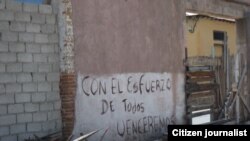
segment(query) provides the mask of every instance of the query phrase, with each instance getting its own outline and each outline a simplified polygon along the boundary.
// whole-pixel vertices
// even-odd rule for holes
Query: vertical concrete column
[[[250,93],[249,95],[250,89],[250,82],[249,84],[250,80],[250,55],[249,57],[250,51],[250,12],[246,12],[245,16],[246,24],[245,31],[246,29],[246,44],[247,52],[246,56],[247,66],[246,65],[247,69],[247,91],[245,97],[246,95],[246,103],[249,108],[250,106]],[[250,118],[249,117],[249,114],[248,113],[244,114],[246,115],[246,119]]]
[[[250,13],[245,13],[244,16],[245,17],[241,19],[237,19],[236,23],[237,27],[237,56],[238,60],[236,60],[236,65],[238,65],[239,70],[236,70],[236,75],[238,71],[239,73],[239,78],[242,77],[242,74],[245,67],[247,69],[247,73],[245,75],[243,79],[243,85],[241,88],[241,92],[240,94],[242,98],[243,98],[245,102],[244,102],[241,101],[243,100],[239,97],[237,97],[236,104],[236,118],[238,123],[239,123],[249,118],[249,114],[248,113],[246,109],[245,111],[245,107],[250,105],[250,94],[249,96],[250,86],[249,82],[250,80],[250,56],[249,58],[250,50]],[[247,105],[245,106],[244,107],[244,103]]]
[[[246,29],[245,31],[246,26],[245,23],[246,25],[245,19],[238,19],[237,21],[236,19],[237,43],[237,55],[236,53],[238,59],[236,63],[238,70],[235,70],[235,73],[239,72],[238,78],[236,78],[236,83],[238,84],[240,80],[241,76],[242,78],[242,73],[244,69],[246,60]],[[242,101],[241,103],[240,99],[238,95],[236,98],[236,107],[235,105],[236,111],[236,119],[237,123],[240,123],[243,119],[243,110]],[[244,87],[242,86],[241,94],[245,93],[244,92]],[[245,82],[244,79],[242,83],[244,86]]]
[[[62,120],[63,130],[62,128],[63,135],[65,140],[70,136],[73,130],[74,122],[74,103],[76,88],[76,80],[74,68],[74,39],[73,35],[72,14],[72,9],[71,0],[60,0],[58,6],[59,4],[59,13],[58,18],[59,22],[60,44],[60,73],[61,71],[60,78],[60,93],[62,105]]]

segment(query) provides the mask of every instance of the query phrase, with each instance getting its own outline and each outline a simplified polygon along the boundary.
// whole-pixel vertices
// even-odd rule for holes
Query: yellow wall
[[[214,45],[215,42],[213,38],[213,31],[220,31],[227,32],[228,40],[228,46],[230,50],[230,55],[234,54],[236,50],[236,27],[235,23],[223,22],[224,21],[213,20],[206,18],[200,18],[196,25],[195,32],[191,33],[188,31],[189,27],[189,23],[186,23],[186,33],[187,43],[188,57],[201,56],[211,56],[211,48],[215,46]],[[217,53],[215,54],[219,54],[221,53]]]

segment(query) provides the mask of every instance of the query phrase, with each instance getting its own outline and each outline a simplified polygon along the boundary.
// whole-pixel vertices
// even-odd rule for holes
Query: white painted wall
[[[78,74],[77,87],[75,120],[74,137],[79,137],[80,133],[86,134],[95,130],[102,129],[88,140],[99,141],[105,132],[103,140],[115,141],[130,140],[151,140],[160,136],[167,131],[167,125],[171,124],[175,124],[176,121],[183,121],[184,107],[184,101],[183,86],[178,84],[183,84],[182,77],[179,75],[174,79],[178,81],[173,83],[173,75],[169,73],[134,73],[130,74],[118,74],[107,76],[98,76]],[[173,92],[174,88],[178,94],[174,97]],[[180,98],[178,101],[173,98]],[[182,102],[178,104],[174,102]]]

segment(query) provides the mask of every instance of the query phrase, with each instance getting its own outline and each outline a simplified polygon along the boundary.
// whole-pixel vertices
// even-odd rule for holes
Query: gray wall
[[[75,123],[74,136],[78,137],[80,132],[87,133],[97,129],[104,129],[89,140],[99,140],[106,128],[109,128],[104,140],[151,140],[155,137],[159,137],[166,129],[162,132],[147,132],[137,133],[130,131],[123,136],[119,136],[116,129],[118,123],[134,121],[134,123],[139,123],[140,128],[143,128],[140,123],[141,119],[151,116],[159,116],[167,119],[167,124],[180,123],[184,122],[185,107],[184,80],[184,65],[183,67],[184,51],[183,22],[184,18],[184,5],[182,0],[72,0],[73,12],[73,22],[75,46],[75,69],[77,73],[77,85]],[[171,91],[155,91],[149,92],[143,91],[140,95],[137,91],[132,94],[126,88],[131,86],[128,82],[132,76],[131,83],[138,84],[141,78],[145,82],[150,82],[154,85],[158,79],[168,79],[171,86]],[[134,114],[124,111],[122,100],[125,99],[134,102],[144,102],[145,110],[143,113],[139,112]],[[107,95],[101,95],[89,96],[84,95],[83,88],[87,91],[95,90],[99,82],[107,85]],[[114,101],[114,111],[101,116],[102,104],[103,99],[109,101]],[[112,95],[114,87],[122,89],[121,95],[117,94]],[[83,81],[87,77],[89,81]],[[167,78],[164,74],[167,74]]]
[[[34,5],[22,4],[15,2],[12,0],[0,0],[0,81],[0,141],[11,141],[22,140],[34,137],[33,134],[41,136],[61,130],[60,104],[59,87],[59,53],[56,15],[53,11],[51,5]]]

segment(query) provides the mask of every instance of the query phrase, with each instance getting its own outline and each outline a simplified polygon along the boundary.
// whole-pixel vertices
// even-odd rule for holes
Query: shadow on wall
[[[28,3],[39,4],[51,4],[51,0],[16,0],[16,1],[24,3]]]

